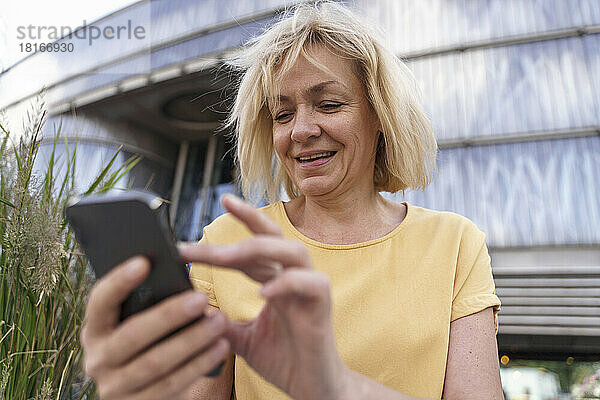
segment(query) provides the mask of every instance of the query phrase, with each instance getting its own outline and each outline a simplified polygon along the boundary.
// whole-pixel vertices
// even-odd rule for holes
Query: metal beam
[[[590,316],[538,315],[503,315],[502,312],[499,316],[499,321],[501,325],[527,326],[546,327],[583,327],[594,328],[600,331],[600,317]]]
[[[556,277],[548,278],[533,276],[527,276],[529,277],[499,278],[495,279],[496,286],[505,288],[512,287],[528,287],[526,288],[538,287],[553,288],[551,287],[564,288],[580,288],[587,287],[598,288],[600,292],[600,277],[574,277],[570,276],[566,277]]]
[[[135,145],[102,138],[86,136],[64,135],[60,134],[60,140],[62,141],[66,140],[70,143],[92,143],[113,146],[117,147],[122,146],[123,150],[143,156],[143,157],[158,163],[169,168],[173,168],[173,162],[168,159]],[[44,138],[39,142],[42,144],[50,144],[54,143],[54,137],[47,137],[49,138]]]
[[[577,316],[593,316],[600,317],[600,308],[591,306],[586,307],[582,306],[525,306],[521,305],[515,306],[510,305],[508,306],[502,305],[501,315],[506,316],[513,315],[513,316],[536,315],[547,315],[558,316],[567,315],[572,317]]]
[[[516,276],[521,277],[528,276],[543,277],[548,276],[565,275],[571,277],[575,277],[579,275],[596,275],[600,276],[600,265],[594,266],[547,266],[542,265],[538,266],[525,266],[503,267],[493,267],[493,273],[495,277]]]
[[[506,297],[524,297],[528,296],[535,297],[582,297],[595,297],[600,298],[600,288],[574,288],[570,287],[554,288],[523,287],[519,288],[514,288],[496,287],[496,293],[502,300]]]
[[[443,149],[461,147],[477,146],[524,142],[582,137],[586,137],[600,135],[600,126],[589,126],[591,127],[573,128],[533,132],[528,132],[504,134],[491,135],[443,140],[438,141],[438,148]]]
[[[155,51],[174,45],[199,36],[205,35],[211,32],[222,30],[276,15],[284,11],[286,7],[275,7],[264,11],[238,18],[231,21],[217,23],[210,26],[201,28],[176,38],[160,42],[149,47],[144,48],[95,66],[82,72],[77,73],[46,86],[47,91],[65,83],[90,74],[96,71],[128,60],[138,56],[150,54]],[[0,108],[2,109],[11,107],[36,95],[36,91]],[[23,61],[24,59],[14,64],[8,69],[2,72],[3,73],[15,67]],[[189,59],[177,65],[182,66],[189,62]],[[212,55],[213,57],[220,58],[221,53]],[[150,72],[144,76],[149,77],[153,71],[148,71]],[[28,58],[38,54],[34,53],[26,57]],[[110,85],[119,85],[120,81]],[[205,55],[201,58],[205,58],[211,55]],[[63,39],[61,37],[57,42]]]
[[[502,309],[506,306],[514,305],[517,306],[566,306],[589,307],[600,307],[600,298],[598,297],[593,298],[581,297],[528,297],[524,295],[521,297],[502,297]]]
[[[170,215],[171,224],[174,225],[175,223],[175,219],[177,214],[183,179],[184,174],[188,155],[189,151],[189,141],[183,141],[180,143],[180,147],[174,177],[173,190],[171,198]]]
[[[515,45],[519,44],[543,41],[561,39],[600,33],[600,25],[585,25],[583,26],[573,27],[569,28],[538,33],[531,33],[516,35],[505,37],[474,41],[458,44],[415,51],[397,55],[403,60],[408,61],[460,52],[497,47]]]
[[[208,148],[207,146],[206,155],[204,169],[203,182],[202,188],[203,190],[202,197],[201,214],[200,212],[201,220],[201,224],[204,224],[206,214],[210,188],[212,184],[215,160],[216,156],[217,140],[217,135],[211,135],[209,139]]]
[[[581,327],[537,326],[506,325],[505,325],[499,325],[499,334],[510,334],[533,335],[549,335],[572,336],[593,336],[595,337],[600,336],[600,328],[586,327]]]
[[[562,316],[567,315],[572,317],[581,316],[591,316],[600,317],[600,308],[591,306],[586,307],[584,306],[533,306],[519,305],[515,306],[502,304],[500,316],[526,316],[535,315],[539,316],[541,315]]]

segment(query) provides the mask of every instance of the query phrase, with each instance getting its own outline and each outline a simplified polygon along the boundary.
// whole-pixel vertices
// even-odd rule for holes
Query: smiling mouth
[[[300,162],[301,163],[307,163],[312,162],[316,160],[326,159],[331,157],[336,154],[336,151],[330,151],[328,152],[324,152],[315,154],[308,156],[297,157],[296,160]]]

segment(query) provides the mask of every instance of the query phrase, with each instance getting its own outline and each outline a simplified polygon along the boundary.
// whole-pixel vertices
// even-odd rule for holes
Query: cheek
[[[273,143],[274,149],[277,154],[280,158],[284,157],[288,150],[289,146],[289,140],[284,133],[280,131],[274,130],[273,133]]]

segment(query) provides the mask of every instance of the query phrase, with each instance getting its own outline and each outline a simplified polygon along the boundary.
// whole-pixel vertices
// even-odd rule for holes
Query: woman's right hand
[[[202,315],[207,308],[207,296],[200,292],[188,291],[171,297],[152,307],[128,318],[124,322],[119,321],[121,305],[131,291],[142,283],[150,271],[150,264],[148,258],[137,256],[122,263],[96,283],[90,295],[86,311],[86,316],[81,335],[81,341],[84,349],[85,371],[96,382],[99,395],[102,400],[125,399],[133,400],[170,399],[180,398],[198,378],[214,370],[229,354],[229,343],[221,337],[227,326],[226,316],[219,312],[214,312],[170,337],[160,341],[164,337]]]

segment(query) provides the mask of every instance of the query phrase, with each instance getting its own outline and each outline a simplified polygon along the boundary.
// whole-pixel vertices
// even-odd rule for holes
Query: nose
[[[300,143],[305,142],[311,138],[320,136],[321,130],[315,119],[312,111],[303,107],[299,107],[297,108],[291,135],[292,140]]]

